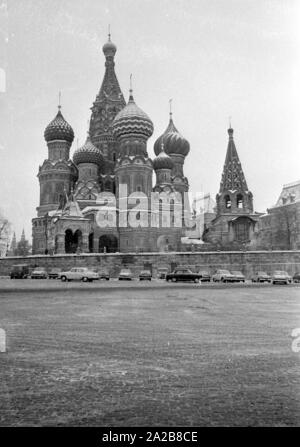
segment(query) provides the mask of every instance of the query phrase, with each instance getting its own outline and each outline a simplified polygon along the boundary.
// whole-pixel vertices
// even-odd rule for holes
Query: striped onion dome
[[[112,124],[113,132],[116,138],[121,138],[127,136],[133,136],[142,137],[148,139],[153,133],[153,124],[151,120],[146,113],[141,110],[135,103],[132,94],[130,94],[129,100],[127,105],[117,114]]]
[[[55,118],[50,122],[46,128],[44,133],[44,137],[47,143],[51,141],[58,140],[63,140],[72,143],[74,139],[74,132],[72,128],[64,118],[62,114],[59,106],[58,112]]]
[[[81,164],[82,163],[93,163],[99,165],[103,164],[103,156],[101,152],[92,142],[90,138],[89,133],[88,135],[85,144],[77,149],[76,150],[73,155],[73,162],[77,165]]]
[[[171,154],[179,154],[185,156],[189,153],[190,145],[188,141],[179,133],[174,124],[171,115],[170,117],[170,121],[168,126],[164,133],[158,138],[154,144],[154,151],[156,156],[160,153],[161,149],[162,142],[164,143],[164,147],[165,151],[168,155]]]
[[[164,169],[168,169],[172,170],[174,163],[170,156],[167,154],[166,153],[164,149],[164,147],[162,144],[161,150],[158,156],[154,158],[153,162],[153,166],[154,170]]]

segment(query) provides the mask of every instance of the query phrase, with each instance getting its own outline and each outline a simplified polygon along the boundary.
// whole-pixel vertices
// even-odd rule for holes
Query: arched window
[[[231,200],[229,195],[226,195],[224,198],[225,205],[226,209],[231,209]]]
[[[242,194],[238,194],[237,197],[237,208],[242,209],[243,207],[243,198]]]

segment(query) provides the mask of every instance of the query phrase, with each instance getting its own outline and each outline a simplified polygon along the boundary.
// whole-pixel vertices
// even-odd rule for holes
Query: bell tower
[[[245,177],[237,151],[233,137],[234,130],[230,127],[228,130],[229,139],[227,149],[226,157],[221,180],[219,191],[216,197],[217,209],[217,214],[225,213],[226,214],[253,214],[253,198],[252,194],[248,189],[247,183]]]

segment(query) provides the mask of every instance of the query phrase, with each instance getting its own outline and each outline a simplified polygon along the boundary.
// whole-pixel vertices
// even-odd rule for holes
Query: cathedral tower
[[[40,204],[37,210],[39,216],[43,216],[50,211],[55,210],[59,204],[62,195],[64,195],[64,191],[70,192],[72,186],[77,176],[77,170],[74,164],[69,158],[70,147],[74,139],[74,133],[72,128],[64,118],[61,112],[61,105],[56,116],[45,129],[44,135],[48,148],[48,158],[44,160],[42,166],[40,166],[38,176],[40,184]]]
[[[221,180],[219,192],[216,197],[217,209],[217,213],[240,214],[249,214],[253,213],[253,198],[252,194],[248,189],[247,183],[243,171],[235,145],[233,137],[233,130],[230,126],[228,130],[229,139],[227,149],[226,157]]]
[[[87,137],[85,144],[74,151],[73,160],[78,168],[78,180],[76,184],[75,195],[76,198],[82,207],[95,203],[97,196],[100,191],[99,182],[99,176],[103,169],[104,161],[103,155],[99,149],[95,147],[90,138],[89,131]]]
[[[109,34],[107,43],[103,47],[103,51],[106,60],[105,65],[105,72],[102,84],[99,92],[95,100],[91,109],[92,111],[90,123],[90,137],[92,142],[103,154],[105,163],[105,167],[100,177],[101,181],[102,189],[113,192],[114,186],[114,168],[117,157],[117,153],[116,140],[112,131],[112,122],[118,113],[126,104],[116,76],[114,59],[117,49],[116,45],[112,42]]]
[[[173,184],[171,175],[174,165],[174,163],[170,156],[166,154],[163,144],[162,144],[160,153],[158,155],[153,161],[153,167],[155,171],[156,175],[156,184],[153,190],[159,192],[164,190],[171,191],[173,190]]]
[[[170,156],[173,162],[172,176],[172,180],[174,185],[175,190],[182,194],[189,190],[189,186],[188,181],[184,174],[183,168],[185,159],[188,154],[190,150],[190,146],[188,141],[179,133],[174,124],[172,117],[172,112],[170,112],[170,118],[168,126],[164,133],[157,139],[154,145],[154,151],[156,156],[158,156],[161,150],[161,146],[163,141],[165,153]]]
[[[230,249],[238,249],[243,247],[251,241],[257,220],[257,216],[253,211],[253,198],[252,194],[249,190],[233,138],[233,130],[230,125],[228,132],[229,138],[226,156],[219,191],[216,197],[216,216],[210,223],[204,234],[203,239],[208,242],[214,243],[221,248]]]
[[[133,97],[131,89],[128,103],[125,108],[118,113],[113,123],[113,131],[118,144],[118,157],[115,168],[116,181],[117,185],[117,195],[120,199],[119,203],[120,243],[120,250],[125,251],[138,250],[151,251],[150,206],[149,200],[152,190],[152,179],[153,169],[152,162],[147,153],[147,141],[151,136],[153,132],[153,124],[149,117],[136,104]],[[123,202],[133,193],[143,193],[147,196],[148,200],[147,206],[141,211],[141,226],[134,229],[128,225],[127,215],[127,211],[123,211]],[[127,189],[127,197],[123,196],[121,185],[126,185]],[[121,227],[126,223],[126,228]]]

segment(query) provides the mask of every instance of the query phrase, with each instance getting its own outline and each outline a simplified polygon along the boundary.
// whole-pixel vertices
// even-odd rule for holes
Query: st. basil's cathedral
[[[134,227],[119,225],[122,214],[119,203],[114,204],[117,218],[116,224],[104,227],[97,225],[97,212],[108,203],[99,201],[99,193],[105,192],[120,197],[119,185],[127,185],[127,198],[134,193],[144,193],[149,199],[153,192],[178,193],[182,196],[190,190],[188,180],[184,173],[184,162],[190,151],[190,144],[175,127],[171,111],[168,127],[154,144],[155,157],[152,161],[147,152],[147,141],[153,133],[154,128],[151,118],[135,104],[131,88],[129,99],[126,105],[115,71],[115,56],[117,49],[109,36],[108,42],[102,47],[105,58],[105,73],[100,90],[93,104],[88,133],[84,145],[76,149],[70,159],[70,151],[74,138],[74,131],[62,114],[60,105],[56,116],[45,129],[44,135],[48,149],[48,157],[39,168],[38,177],[40,185],[40,202],[37,208],[37,217],[33,219],[33,254],[53,254],[76,253],[180,251],[185,250],[183,241],[192,240],[204,249],[228,245],[234,247],[250,243],[258,216],[253,210],[252,195],[248,188],[234,142],[232,127],[228,129],[229,139],[225,163],[219,192],[216,198],[216,207],[208,212],[200,231],[197,227],[197,215],[195,219],[196,232],[174,224],[175,203],[171,201],[171,219],[168,225],[163,225],[158,211],[158,223],[155,227],[149,222],[152,218],[149,213],[147,225]],[[153,186],[153,171],[157,180]]]

